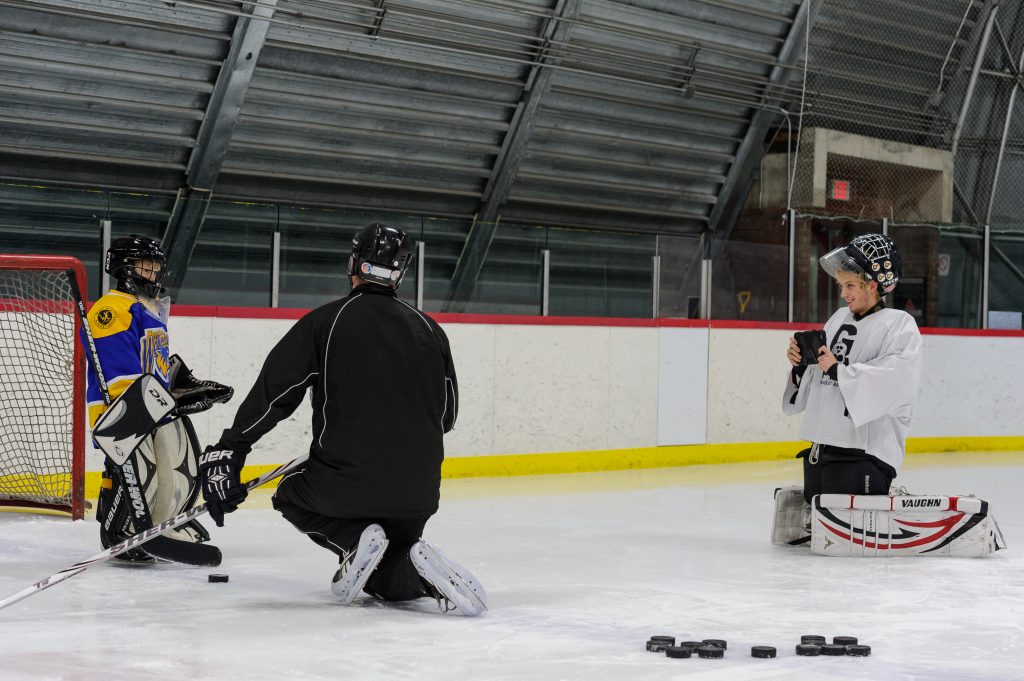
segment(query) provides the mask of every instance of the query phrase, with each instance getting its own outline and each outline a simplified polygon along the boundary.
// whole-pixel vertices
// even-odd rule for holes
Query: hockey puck
[[[659,641],[668,643],[670,645],[674,645],[676,639],[672,636],[665,636],[659,635],[649,637],[649,641]]]
[[[871,650],[870,646],[864,645],[848,645],[846,648],[846,654],[850,656],[868,656],[871,654]]]
[[[798,644],[796,647],[796,654],[799,656],[819,656],[821,653],[821,646],[814,644]]]
[[[697,653],[699,658],[708,659],[719,659],[724,657],[725,650],[721,647],[709,645],[705,645],[696,648]]]
[[[833,638],[833,644],[846,646],[858,644],[858,640],[856,637],[846,636],[837,636]]]
[[[646,644],[646,650],[649,652],[654,652],[659,653],[664,651],[666,647],[668,647],[672,644],[666,641],[653,640],[649,640]]]
[[[701,642],[707,646],[712,646],[720,648],[724,650],[727,649],[727,643],[725,640],[715,639],[705,639]]]
[[[769,646],[753,646],[751,650],[751,656],[755,658],[775,658],[777,654],[776,648]]]
[[[225,574],[208,574],[208,582],[213,583],[225,583],[229,582],[229,575]]]
[[[665,655],[670,658],[683,659],[691,658],[693,648],[682,646],[669,646],[665,648]]]
[[[680,647],[688,647],[692,649],[695,649],[705,644],[699,641],[683,641],[676,644]]]
[[[803,644],[824,645],[827,641],[824,636],[812,635],[802,635],[801,638],[801,643]]]
[[[831,644],[827,644],[820,646],[820,654],[826,656],[841,656],[846,655],[846,646]]]

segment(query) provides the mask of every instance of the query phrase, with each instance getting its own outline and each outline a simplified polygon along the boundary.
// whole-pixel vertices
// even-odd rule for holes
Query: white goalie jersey
[[[921,372],[921,335],[914,320],[907,312],[884,308],[858,319],[844,306],[829,319],[824,328],[829,348],[839,362],[825,375],[816,365],[808,366],[797,386],[790,374],[783,397],[783,412],[788,415],[805,412],[799,435],[803,440],[846,448],[861,449],[890,465],[898,472],[903,460],[906,439],[914,412]]]

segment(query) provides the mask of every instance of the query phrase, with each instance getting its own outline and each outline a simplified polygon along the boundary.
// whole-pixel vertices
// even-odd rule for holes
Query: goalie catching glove
[[[229,449],[218,443],[207,447],[199,459],[199,477],[203,495],[208,507],[209,514],[218,527],[223,527],[224,514],[234,512],[246,498],[248,491],[246,486],[241,483],[240,475],[244,462],[245,454]]]
[[[193,415],[210,409],[214,404],[228,402],[234,394],[233,388],[213,381],[196,379],[179,355],[175,354],[170,358],[169,373],[170,394],[174,397],[176,406],[173,412],[176,416],[187,415]]]

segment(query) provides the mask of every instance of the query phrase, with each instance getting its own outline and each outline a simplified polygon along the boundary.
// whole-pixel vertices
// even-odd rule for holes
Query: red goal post
[[[74,257],[0,254],[0,506],[49,509],[67,512],[76,520],[84,517],[85,439],[85,354],[80,338],[81,322],[70,277],[74,277],[80,291],[86,291],[86,271],[81,262]]]

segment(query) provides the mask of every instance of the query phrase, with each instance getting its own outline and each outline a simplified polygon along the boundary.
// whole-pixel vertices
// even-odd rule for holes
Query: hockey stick
[[[122,472],[120,479],[121,490],[132,504],[135,516],[134,527],[139,530],[147,530],[153,526],[152,515],[144,493],[140,486],[141,482],[134,450],[126,452],[118,450],[112,453],[104,449],[104,453]],[[216,547],[161,537],[152,542],[147,553],[155,557],[195,566],[215,566],[221,564],[221,551]],[[104,404],[109,408],[115,401],[111,399],[89,323],[82,294],[72,269],[66,272],[75,300],[85,340],[97,378]],[[161,405],[173,408],[173,398],[160,386],[156,387],[163,394],[163,398],[153,393]],[[106,519],[99,519],[108,530],[117,510],[117,505],[112,502]],[[106,438],[96,438],[98,444],[104,445]],[[122,529],[126,528],[129,521],[125,518]],[[148,410],[153,416],[153,408]],[[139,380],[146,379],[144,374]],[[126,392],[132,391],[132,385]]]
[[[130,549],[135,548],[151,540],[166,531],[173,529],[190,521],[208,510],[208,503],[203,503],[178,515],[127,539],[85,560],[78,562],[0,601],[0,609],[4,608],[80,573],[93,566],[106,561]],[[292,461],[245,483],[246,490],[252,490],[297,468],[307,460],[309,454],[304,454]]]

